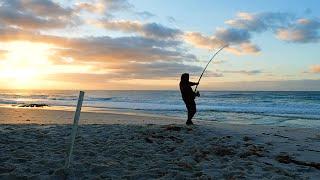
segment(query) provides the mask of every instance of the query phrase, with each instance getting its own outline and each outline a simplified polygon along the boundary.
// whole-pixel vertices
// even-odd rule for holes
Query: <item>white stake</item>
[[[82,91],[80,91],[78,101],[76,110],[74,116],[74,120],[71,135],[71,140],[69,149],[68,156],[65,163],[65,167],[68,169],[71,161],[73,149],[76,135],[78,126],[78,121],[79,123],[81,109],[84,96],[84,92]]]

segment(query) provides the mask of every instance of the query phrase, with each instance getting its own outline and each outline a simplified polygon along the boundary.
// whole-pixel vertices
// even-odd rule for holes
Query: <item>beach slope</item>
[[[73,114],[69,112],[22,109],[9,109],[2,108],[1,111],[9,117],[18,117],[23,115],[23,119],[30,119],[21,123],[16,123],[3,119],[6,115],[1,114],[0,137],[0,179],[27,178],[51,178],[72,179],[115,178],[148,179],[153,178],[172,179],[192,179],[196,178],[205,179],[211,178],[228,179],[237,179],[242,178],[251,179],[270,178],[279,179],[317,179],[320,173],[320,133],[315,129],[302,129],[282,127],[245,125],[237,125],[209,122],[196,121],[197,125],[190,127],[185,126],[183,120],[160,117],[108,114],[82,114],[82,118],[97,122],[102,119],[110,123],[84,123],[79,126],[72,163],[69,169],[63,168],[70,137],[71,127],[70,123],[59,123],[46,120],[50,116],[54,117],[62,113],[70,114],[71,119]],[[125,123],[133,119],[134,123]]]

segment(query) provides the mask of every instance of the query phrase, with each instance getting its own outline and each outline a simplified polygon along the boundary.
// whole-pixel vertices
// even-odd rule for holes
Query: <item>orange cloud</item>
[[[78,66],[92,66],[86,73],[88,74],[92,73],[92,77],[100,78],[121,79],[137,79],[170,78],[178,76],[183,72],[198,73],[203,69],[200,66],[188,65],[182,62],[189,61],[196,61],[196,57],[180,49],[181,42],[173,40],[160,40],[141,37],[128,37],[112,38],[107,36],[101,37],[73,38],[69,38],[47,35],[14,29],[0,29],[0,38],[7,42],[14,41],[25,41],[46,43],[51,45],[49,60],[54,63],[51,68],[56,68],[70,66],[65,70],[69,70],[73,67]],[[59,80],[59,75],[55,77]]]
[[[77,77],[83,77],[78,79],[79,81],[98,82],[111,80],[140,79],[167,79],[180,77],[182,73],[188,72],[191,74],[200,74],[202,70],[202,67],[183,64],[181,63],[160,62],[146,63],[137,63],[131,62],[133,63],[107,64],[103,64],[99,66],[96,66],[93,68],[91,73],[62,73],[50,75],[48,80],[61,79],[65,81],[78,81],[74,79]],[[217,76],[216,74],[212,74],[213,76]]]
[[[78,2],[74,4],[74,11],[78,13],[85,12],[92,14],[99,15],[97,16],[102,16],[110,18],[114,17],[113,13],[117,11],[128,11],[132,12],[134,6],[126,0],[88,0],[85,2]]]
[[[121,20],[115,21],[111,21],[107,19],[105,19],[97,22],[95,22],[95,24],[106,29],[110,30],[121,31],[129,33],[134,33],[142,35],[146,37],[153,38],[169,38],[173,39],[178,37],[183,32],[178,29],[170,28],[157,23],[143,23],[136,21]]]
[[[184,34],[184,37],[185,41],[193,45],[201,48],[210,49],[216,48],[220,47],[224,45],[224,43],[223,41],[218,39],[213,36],[209,37],[210,36],[205,36],[198,32],[188,32]]]
[[[7,52],[6,50],[0,50],[0,62],[3,58],[4,59],[5,56]]]
[[[233,46],[233,47],[231,46],[227,47],[226,50],[234,54],[238,55],[255,54],[259,53],[260,49],[260,48],[255,45],[254,45],[250,43],[243,43],[238,46]]]
[[[303,36],[305,36],[303,31],[302,30],[284,29],[279,29],[277,32],[276,37],[281,40],[288,41],[302,41],[305,37]]]
[[[45,35],[38,33],[34,33],[30,31],[25,31],[11,28],[9,29],[0,29],[0,38],[3,41],[15,41],[20,40],[24,41],[39,42],[51,44],[57,47],[55,50],[57,56],[66,57],[72,57],[77,61],[107,62],[108,61],[152,61],[159,60],[182,61],[191,61],[196,59],[196,57],[183,51],[178,48],[181,44],[181,42],[172,40],[158,40],[142,37],[124,37],[114,38],[106,36],[100,37],[74,38],[68,38],[56,36]]]
[[[228,40],[229,38],[234,39],[234,35],[230,34],[230,32],[225,32],[227,31],[223,30],[217,32],[217,34],[224,38],[218,38],[214,36],[205,36],[197,32],[191,32],[185,33],[184,37],[187,42],[194,45],[195,46],[201,48],[209,49],[213,49],[221,47],[226,44],[228,44],[230,40]],[[242,42],[241,38],[238,38],[240,43],[237,43],[234,45],[227,47],[226,50],[236,55],[255,54],[259,52],[260,48],[253,44],[249,42],[248,42],[244,39],[243,38],[244,42]]]
[[[74,17],[73,10],[70,8],[65,8],[56,3],[52,1],[18,1],[4,0],[0,6],[0,23],[7,26],[13,26],[26,29],[37,29],[35,30],[44,29],[54,29],[63,28],[71,24],[75,20]]]
[[[100,2],[93,3],[85,2],[80,2],[75,4],[76,8],[75,7],[76,11],[86,11],[99,14],[102,14],[106,12],[106,5],[104,3]]]
[[[314,65],[310,67],[310,72],[315,73],[320,73],[320,65]]]

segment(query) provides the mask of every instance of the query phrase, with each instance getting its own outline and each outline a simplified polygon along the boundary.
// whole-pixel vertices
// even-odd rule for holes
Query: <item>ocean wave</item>
[[[108,97],[110,98],[101,98],[91,97],[87,97],[89,98],[85,99],[85,101],[110,101],[114,98]]]
[[[237,113],[241,116],[247,114],[271,117],[278,117],[302,119],[311,119],[320,120],[320,92],[208,92],[205,91],[201,97],[197,100],[197,104],[198,114],[208,119],[218,113]],[[83,105],[84,107],[97,108],[101,110],[115,110],[136,111],[148,113],[165,114],[171,114],[179,116],[185,116],[186,107],[181,99],[181,95],[179,91],[127,91],[108,91],[90,92],[86,93]],[[33,94],[23,93],[0,93],[0,104],[11,104],[40,103],[47,104],[50,106],[63,106],[72,107],[76,105],[78,96],[77,92],[64,91],[56,93],[44,93],[38,92]]]
[[[32,101],[77,101],[78,97],[76,96],[57,95],[20,95],[10,94],[8,95],[4,94],[0,94],[0,103],[10,102],[17,103],[15,102]],[[85,101],[109,101],[113,99],[110,97],[93,97],[87,96],[85,99]]]
[[[253,106],[235,105],[230,104],[228,105],[214,105],[216,106],[202,105],[201,104],[197,106],[198,111],[206,113],[222,112],[235,113],[247,113],[265,115],[271,115],[285,117],[308,118],[316,119],[320,119],[320,113],[316,107],[314,108],[306,107],[302,108],[299,106],[295,107],[289,106],[283,105],[285,106],[276,106],[272,107],[264,106],[260,106],[251,105]],[[114,109],[112,110],[120,109],[137,110],[141,111],[158,112],[181,112],[186,110],[185,105],[181,104],[176,105],[170,104],[145,103],[117,102],[109,102],[111,103],[95,104],[83,104],[88,107],[99,108]]]

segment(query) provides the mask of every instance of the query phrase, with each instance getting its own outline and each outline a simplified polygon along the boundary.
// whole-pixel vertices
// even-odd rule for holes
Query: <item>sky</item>
[[[177,90],[181,74],[187,72],[193,81],[197,81],[207,62],[216,51],[224,45],[228,45],[221,53],[217,55],[206,71],[199,87],[200,90],[320,90],[320,2],[316,0],[301,1],[297,0],[205,0],[199,1],[191,0],[30,0],[0,0],[0,89],[43,89],[80,90]]]

